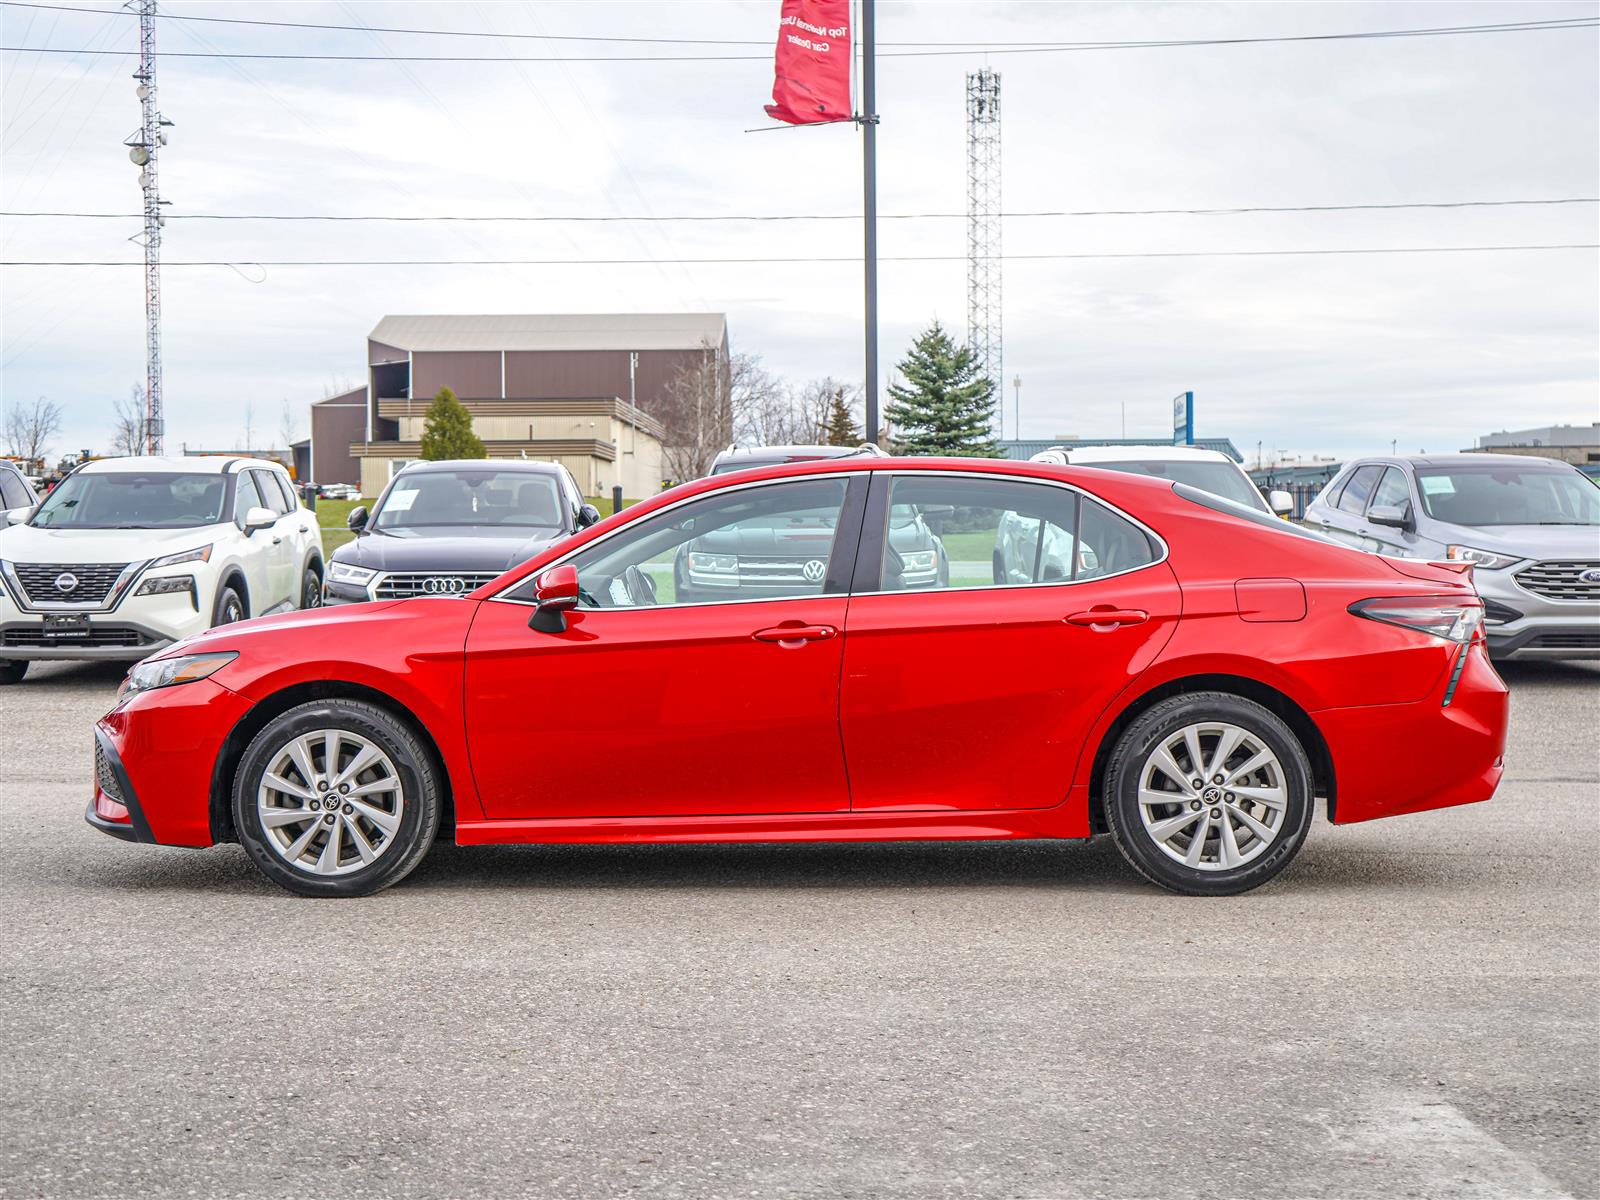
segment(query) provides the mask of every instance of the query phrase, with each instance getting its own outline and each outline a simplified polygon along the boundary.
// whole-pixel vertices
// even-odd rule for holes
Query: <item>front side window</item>
[[[557,533],[564,529],[560,488],[555,474],[487,469],[417,471],[398,476],[378,504],[368,527],[377,531],[399,535],[422,534],[453,527],[486,532],[509,528],[531,535],[534,530]]]
[[[226,477],[217,473],[144,472],[110,473],[78,473],[69,476],[50,493],[33,518],[32,525],[53,528],[139,529],[190,528],[222,522],[227,488]]]
[[[1382,470],[1380,466],[1368,465],[1359,468],[1354,472],[1339,498],[1337,506],[1341,510],[1358,516],[1364,513],[1368,501],[1377,483]]]
[[[1381,506],[1386,506],[1404,509],[1409,502],[1409,492],[1404,474],[1398,469],[1392,467],[1387,469],[1372,496],[1369,509]]]
[[[242,471],[237,476],[234,510],[234,521],[242,526],[251,508],[266,507],[254,479],[254,472]]]
[[[1071,582],[1129,570],[1155,560],[1155,552],[1143,532],[1099,503],[1069,489],[1021,481],[939,476],[898,476],[891,481],[887,528],[882,551],[880,586],[883,591],[980,588]]]
[[[740,489],[699,499],[642,521],[576,555],[571,561],[578,571],[582,607],[599,609],[809,597],[844,590],[830,566],[847,488],[845,479],[816,479]]]
[[[1444,522],[1466,526],[1541,525],[1600,525],[1600,487],[1576,470],[1537,465],[1472,465],[1418,469],[1417,476],[1423,504],[1429,516]]]
[[[273,472],[262,470],[255,470],[250,472],[255,481],[258,492],[261,496],[263,505],[280,516],[286,515],[290,510],[286,495],[279,485],[279,481]]]

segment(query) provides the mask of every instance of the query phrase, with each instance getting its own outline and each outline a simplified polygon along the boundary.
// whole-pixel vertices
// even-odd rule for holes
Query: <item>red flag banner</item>
[[[764,109],[772,119],[791,124],[827,123],[851,119],[850,86],[851,47],[849,0],[783,0],[775,59],[773,102]]]

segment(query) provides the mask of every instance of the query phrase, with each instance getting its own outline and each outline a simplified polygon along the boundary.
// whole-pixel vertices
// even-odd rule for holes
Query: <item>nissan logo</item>
[[[469,589],[466,580],[460,577],[431,577],[424,580],[422,584],[422,590],[424,594],[433,595],[462,595]]]
[[[70,572],[63,572],[55,578],[54,585],[59,591],[65,594],[73,592],[79,585],[79,578]]]
[[[821,582],[825,575],[826,565],[823,561],[814,559],[806,562],[802,568],[803,578],[809,582]]]
[[[1580,582],[1592,584],[1600,583],[1600,568],[1591,568],[1585,570],[1580,573],[1579,578]]]

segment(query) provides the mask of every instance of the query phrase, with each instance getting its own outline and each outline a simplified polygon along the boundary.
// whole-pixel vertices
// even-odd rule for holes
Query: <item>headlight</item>
[[[936,551],[931,550],[901,553],[902,567],[903,572],[924,572],[931,571],[935,568],[936,560]]]
[[[1489,570],[1503,569],[1520,560],[1516,557],[1499,554],[1463,545],[1448,545],[1446,555],[1449,560],[1470,562],[1479,568]]]
[[[363,587],[377,574],[376,570],[356,566],[335,560],[330,566],[329,573],[330,582],[343,583]]]
[[[119,691],[119,700],[147,690],[195,682],[206,678],[239,656],[237,652],[228,651],[185,655],[139,662],[130,669]]]
[[[148,578],[143,581],[135,595],[159,595],[192,592],[194,585],[194,577],[189,575],[168,577]]]
[[[692,552],[688,557],[690,570],[708,573],[733,574],[737,572],[737,556],[728,554],[712,554]]]
[[[158,559],[149,564],[149,568],[156,568],[197,561],[202,562],[208,562],[212,551],[212,545],[208,545],[187,551],[169,555]]]

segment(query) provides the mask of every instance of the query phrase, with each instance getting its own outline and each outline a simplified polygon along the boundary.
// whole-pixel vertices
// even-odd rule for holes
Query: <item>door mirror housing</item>
[[[583,503],[578,511],[576,525],[579,530],[587,528],[599,522],[602,518],[600,513],[594,505]]]
[[[271,527],[278,520],[278,515],[273,510],[259,506],[248,508],[244,517],[243,528],[247,535],[259,529]]]
[[[564,632],[567,627],[564,614],[578,605],[580,597],[579,583],[576,568],[568,564],[550,568],[537,577],[534,583],[535,610],[529,621],[529,627],[544,632]]]
[[[1407,530],[1411,529],[1411,520],[1405,508],[1389,505],[1379,505],[1370,509],[1367,515],[1368,521],[1376,525]]]
[[[358,534],[364,531],[368,521],[368,512],[365,505],[358,505],[350,511],[347,517],[347,526],[354,532]]]
[[[26,522],[35,510],[35,506],[25,506],[8,510],[3,513],[6,526],[20,524]]]
[[[1295,505],[1293,497],[1288,491],[1280,489],[1272,489],[1268,496],[1269,505],[1273,512],[1280,516],[1288,516],[1294,511]]]

